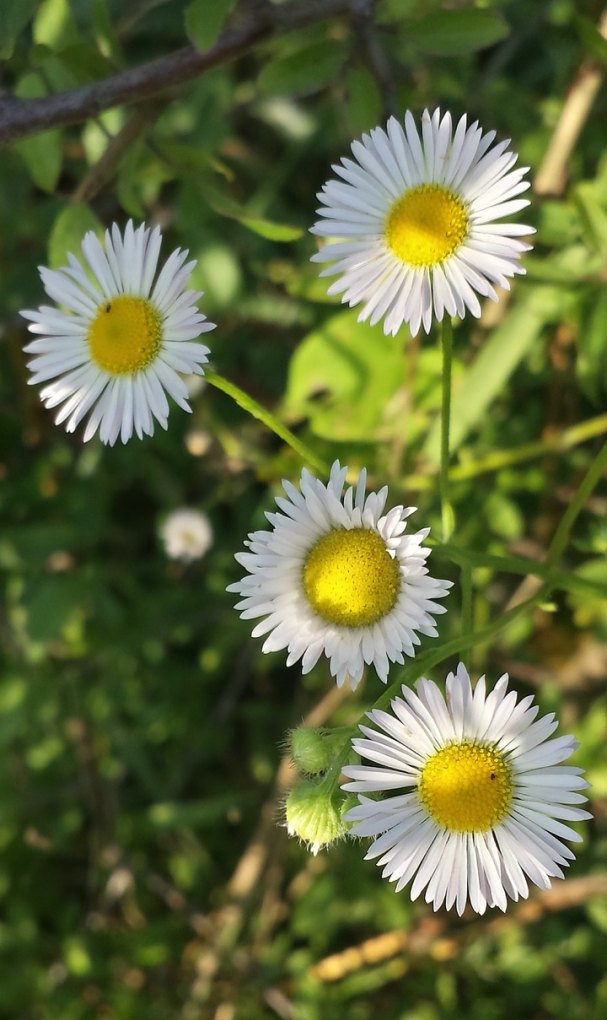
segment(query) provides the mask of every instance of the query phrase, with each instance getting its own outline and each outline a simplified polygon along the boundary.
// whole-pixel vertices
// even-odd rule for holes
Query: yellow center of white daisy
[[[156,308],[146,299],[129,295],[119,295],[107,300],[99,309],[88,330],[87,339],[92,360],[100,368],[114,375],[133,374],[147,367],[157,355],[162,340],[162,320]]]
[[[452,254],[468,236],[469,220],[466,205],[459,196],[444,186],[435,184],[424,184],[408,190],[391,205],[386,221],[385,236],[389,249],[402,261],[414,267],[430,267],[441,263]]]
[[[493,747],[480,745],[465,740],[444,747],[431,756],[423,767],[418,787],[418,792],[420,799],[429,813],[439,825],[455,832],[484,832],[500,822],[509,810],[512,799],[512,780],[511,769],[503,754]]]
[[[325,620],[331,623],[352,628],[372,625],[386,615],[395,605],[400,588],[400,570],[398,561],[391,556],[382,537],[371,529],[335,529],[320,538],[306,556],[303,571],[303,584],[306,595],[314,610]]]

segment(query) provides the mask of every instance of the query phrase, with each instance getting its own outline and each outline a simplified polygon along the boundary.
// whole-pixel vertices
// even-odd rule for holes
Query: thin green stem
[[[323,475],[328,473],[328,466],[308,447],[300,440],[270,412],[261,405],[253,398],[234,384],[216,373],[211,371],[205,371],[205,380],[230,397],[242,408],[265,425],[296,452],[303,460],[313,467]]]
[[[417,656],[405,670],[403,675],[383,692],[372,707],[376,709],[388,709],[393,697],[399,694],[402,685],[412,686],[418,678],[448,657],[461,652],[487,640],[506,627],[529,609],[544,601],[551,592],[551,582],[545,582],[532,596],[512,608],[476,631],[469,631]],[[343,757],[340,749],[336,754],[333,764],[327,774],[327,790],[334,790],[337,786],[341,768],[347,759],[350,741],[346,738],[343,745]],[[352,736],[358,732],[358,723],[351,727]]]
[[[391,685],[374,704],[373,708],[384,708],[388,706],[392,697],[398,693],[403,682],[409,685],[413,684],[420,676],[448,657],[486,641],[505,628],[516,619],[530,609],[545,601],[552,591],[552,584],[547,580],[532,596],[497,617],[484,627],[453,638],[417,656],[411,665],[406,667],[405,675]]]
[[[461,609],[461,624],[462,634],[470,634],[473,630],[473,599],[472,576],[472,566],[468,563],[462,563],[460,569]],[[461,655],[465,666],[469,669],[469,655],[470,649],[466,649],[466,653]]]
[[[482,474],[496,472],[504,468],[555,453],[561,453],[595,437],[607,433],[607,413],[587,420],[548,436],[544,439],[532,441],[510,449],[496,450],[477,460],[453,465],[449,471],[450,482],[470,480]],[[419,491],[431,488],[434,483],[433,475],[409,475],[406,480],[407,490]]]
[[[553,589],[586,593],[593,593],[607,597],[607,585],[579,574],[557,570],[541,562],[525,557],[485,553],[474,550],[464,550],[452,544],[434,545],[433,554],[443,556],[448,560],[462,567],[466,565],[490,568],[493,572],[511,573],[517,575],[528,575],[550,580]]]
[[[442,387],[441,420],[440,473],[440,492],[443,541],[447,541],[453,530],[454,523],[453,512],[449,496],[449,455],[450,433],[452,373],[452,325],[449,317],[445,316],[442,321],[441,345],[442,349]]]
[[[567,545],[574,523],[596,485],[607,468],[607,442],[598,453],[588,470],[569,506],[563,515],[554,535],[547,554],[545,562],[548,567],[553,567],[558,563]]]

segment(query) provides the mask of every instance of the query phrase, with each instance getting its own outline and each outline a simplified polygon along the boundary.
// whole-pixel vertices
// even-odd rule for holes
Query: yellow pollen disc
[[[90,326],[87,337],[91,358],[98,367],[114,375],[133,374],[143,369],[153,361],[160,347],[162,335],[162,321],[159,313],[147,299],[126,295],[120,295],[111,298],[99,307],[97,314]]]
[[[401,261],[415,267],[431,267],[442,262],[456,250],[468,236],[469,220],[466,205],[458,196],[444,186],[433,184],[426,184],[407,190],[390,208],[385,225],[385,237],[389,248]]]
[[[303,584],[306,595],[312,607],[326,621],[346,627],[358,627],[371,625],[386,615],[395,605],[400,588],[400,572],[398,560],[391,556],[383,539],[375,531],[364,529],[338,529],[325,534],[312,548],[306,558],[303,571]]]
[[[429,813],[439,825],[455,832],[485,832],[501,821],[508,811],[512,800],[512,780],[510,767],[502,754],[491,746],[483,746],[467,741],[446,746],[430,757],[423,768],[418,787],[419,797]]]

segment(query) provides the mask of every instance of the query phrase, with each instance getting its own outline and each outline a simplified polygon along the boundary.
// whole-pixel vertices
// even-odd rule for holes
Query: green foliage
[[[4,60],[8,59],[12,56],[16,39],[31,17],[37,5],[38,0],[5,0],[0,9],[0,58]]]
[[[214,44],[225,21],[234,5],[234,0],[215,0],[211,3],[206,0],[192,0],[185,12],[185,26],[188,36],[199,49],[206,50]]]
[[[507,38],[509,31],[508,23],[502,15],[490,10],[471,9],[467,10],[443,10],[439,13],[427,15],[414,23],[411,27],[408,36],[408,42],[415,52],[436,55],[446,55],[451,56],[483,49]]]
[[[530,196],[535,250],[523,260],[528,274],[477,321],[468,316],[454,331],[451,493],[457,526],[448,546],[441,544],[438,482],[441,360],[437,335],[386,337],[326,295],[329,284],[310,263],[317,193],[355,137],[407,109],[449,108],[498,131],[537,173],[578,69],[588,57],[605,62],[595,4],[579,2],[377,0],[369,19],[341,15],[267,38],[249,51],[139,108],[119,104],[84,123],[40,131],[8,145],[0,162],[0,1016],[4,1020],[263,1020],[279,1014],[297,1019],[508,1020],[513,1015],[561,1020],[599,1020],[607,1010],[604,945],[607,917],[605,873],[607,558],[604,486],[583,500],[558,564],[547,562],[548,549],[607,431],[607,370],[605,90],[600,91],[566,165],[566,183],[547,197]],[[355,472],[365,464],[373,487],[390,484],[389,505],[415,503],[417,527],[432,526],[432,568],[456,582],[437,640],[424,638],[419,659],[389,679],[409,683],[417,668],[441,681],[460,654],[492,680],[507,669],[521,694],[533,693],[581,743],[574,762],[588,769],[595,820],[586,824],[568,884],[555,883],[552,902],[532,891],[532,909],[458,919],[396,893],[365,855],[365,841],[345,841],[312,859],[284,829],[286,766],[279,770],[284,733],[300,725],[352,728],[383,691],[375,677],[337,706],[322,663],[304,677],[279,654],[263,655],[224,589],[242,573],[233,558],[249,532],[264,526],[283,477],[296,480],[304,462],[322,472],[337,456]],[[131,217],[163,225],[163,256],[178,246],[189,249],[202,309],[219,327],[208,336],[213,371],[188,416],[173,406],[166,434],[109,449],[57,428],[27,381],[26,325],[17,312],[46,302],[36,267],[64,265],[86,233]],[[3,88],[24,99],[71,89],[147,63],[192,43],[204,51],[255,5],[193,0],[124,3],[120,0],[2,0],[0,11]],[[181,504],[199,507],[212,519],[215,543],[203,559],[188,566],[168,559],[159,538],[160,521]],[[280,22],[289,0],[263,5]],[[510,609],[530,595],[536,600],[523,611]]]
[[[64,207],[59,214],[53,226],[48,245],[48,263],[50,267],[55,269],[66,265],[69,253],[81,258],[81,243],[86,233],[91,230],[100,233],[101,229],[99,221],[90,208],[81,202]]]
[[[341,442],[379,441],[395,433],[398,428],[398,409],[391,413],[390,400],[400,387],[403,373],[403,356],[392,340],[366,324],[357,323],[355,311],[339,313],[325,320],[321,327],[302,339],[290,362],[288,383],[285,398],[285,413],[294,418],[308,417],[315,435]]]

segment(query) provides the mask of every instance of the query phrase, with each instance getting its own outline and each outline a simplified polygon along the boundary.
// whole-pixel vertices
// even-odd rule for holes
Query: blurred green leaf
[[[503,321],[489,337],[472,365],[461,377],[453,395],[450,446],[453,453],[477,423],[482,420],[490,403],[506,383],[516,368],[538,338],[546,322],[558,318],[563,306],[563,294],[558,288],[545,286],[520,296],[516,306],[510,310]],[[429,435],[423,452],[431,464],[438,465],[440,458],[440,421],[436,421]],[[457,331],[454,339],[457,345]]]
[[[358,65],[348,71],[346,77],[347,113],[349,129],[352,135],[357,136],[375,126],[381,117],[382,102],[376,80],[368,69]]]
[[[260,217],[253,217],[245,214],[238,217],[239,221],[253,232],[266,239],[281,242],[288,242],[293,241],[304,235],[304,229],[284,224],[275,223]]]
[[[217,188],[209,187],[205,189],[205,195],[210,206],[220,215],[236,220],[256,234],[269,240],[281,242],[289,242],[297,239],[304,234],[304,229],[285,224],[276,223],[261,217],[253,215],[243,207],[239,205],[228,196],[222,193]]]
[[[81,260],[81,244],[86,233],[91,230],[101,236],[102,232],[102,226],[88,205],[81,203],[76,203],[65,207],[59,214],[54,224],[49,238],[48,251],[48,265],[54,269],[67,265],[67,255],[71,253]]]
[[[163,829],[172,829],[187,826],[203,827],[216,823],[218,819],[222,819],[237,804],[241,804],[247,800],[247,794],[241,792],[238,796],[228,795],[208,797],[208,799],[185,803],[163,802],[154,804],[148,811],[149,822],[155,827]]]
[[[509,540],[519,539],[524,532],[524,520],[515,501],[496,489],[494,489],[489,495],[484,505],[484,512],[488,525],[493,533]]]
[[[409,26],[406,37],[409,45],[416,51],[434,55],[456,55],[486,48],[508,37],[510,30],[508,24],[501,14],[490,10],[471,9],[467,10],[443,10],[439,13],[429,15]]]
[[[339,312],[304,338],[291,358],[285,401],[285,413],[292,417],[308,417],[314,434],[338,441],[379,441],[402,427],[397,408],[390,408],[390,400],[401,385],[403,376],[403,355],[397,344],[377,329],[356,321],[357,312]]]
[[[576,362],[576,372],[582,389],[594,403],[601,404],[607,391],[607,292],[604,286],[598,286],[592,290],[580,324],[579,337],[579,355]]]
[[[2,0],[0,7],[0,59],[4,60],[9,59],[12,55],[16,39],[30,19],[37,5],[38,0]]]
[[[59,50],[68,45],[77,43],[80,39],[72,14],[68,0],[43,0],[40,4],[33,23],[33,35],[36,43],[45,45],[52,50]]]
[[[607,204],[603,200],[601,185],[595,181],[582,181],[573,190],[572,195],[578,209],[582,223],[585,228],[585,235],[590,247],[602,255],[607,254]]]
[[[336,77],[348,56],[347,49],[335,40],[322,40],[266,63],[259,75],[257,83],[260,92],[267,94],[274,93],[288,94],[312,91],[317,91],[330,82]]]
[[[34,183],[42,190],[49,192],[54,191],[61,172],[63,157],[61,133],[56,129],[38,133],[13,143],[13,147],[21,156]],[[19,81],[14,93],[21,98],[35,98],[45,94],[45,89],[41,78],[36,73],[26,73]]]
[[[73,614],[81,610],[87,587],[81,578],[71,575],[58,575],[45,577],[32,589],[27,601],[27,630],[32,640],[44,642],[58,638]]]
[[[192,0],[185,12],[185,24],[187,35],[197,48],[203,51],[209,49],[215,42],[220,32],[222,27],[235,4],[235,0]]]
[[[599,60],[602,64],[607,64],[607,41],[592,21],[582,15],[576,14],[573,20],[576,30],[581,41],[590,54]]]

